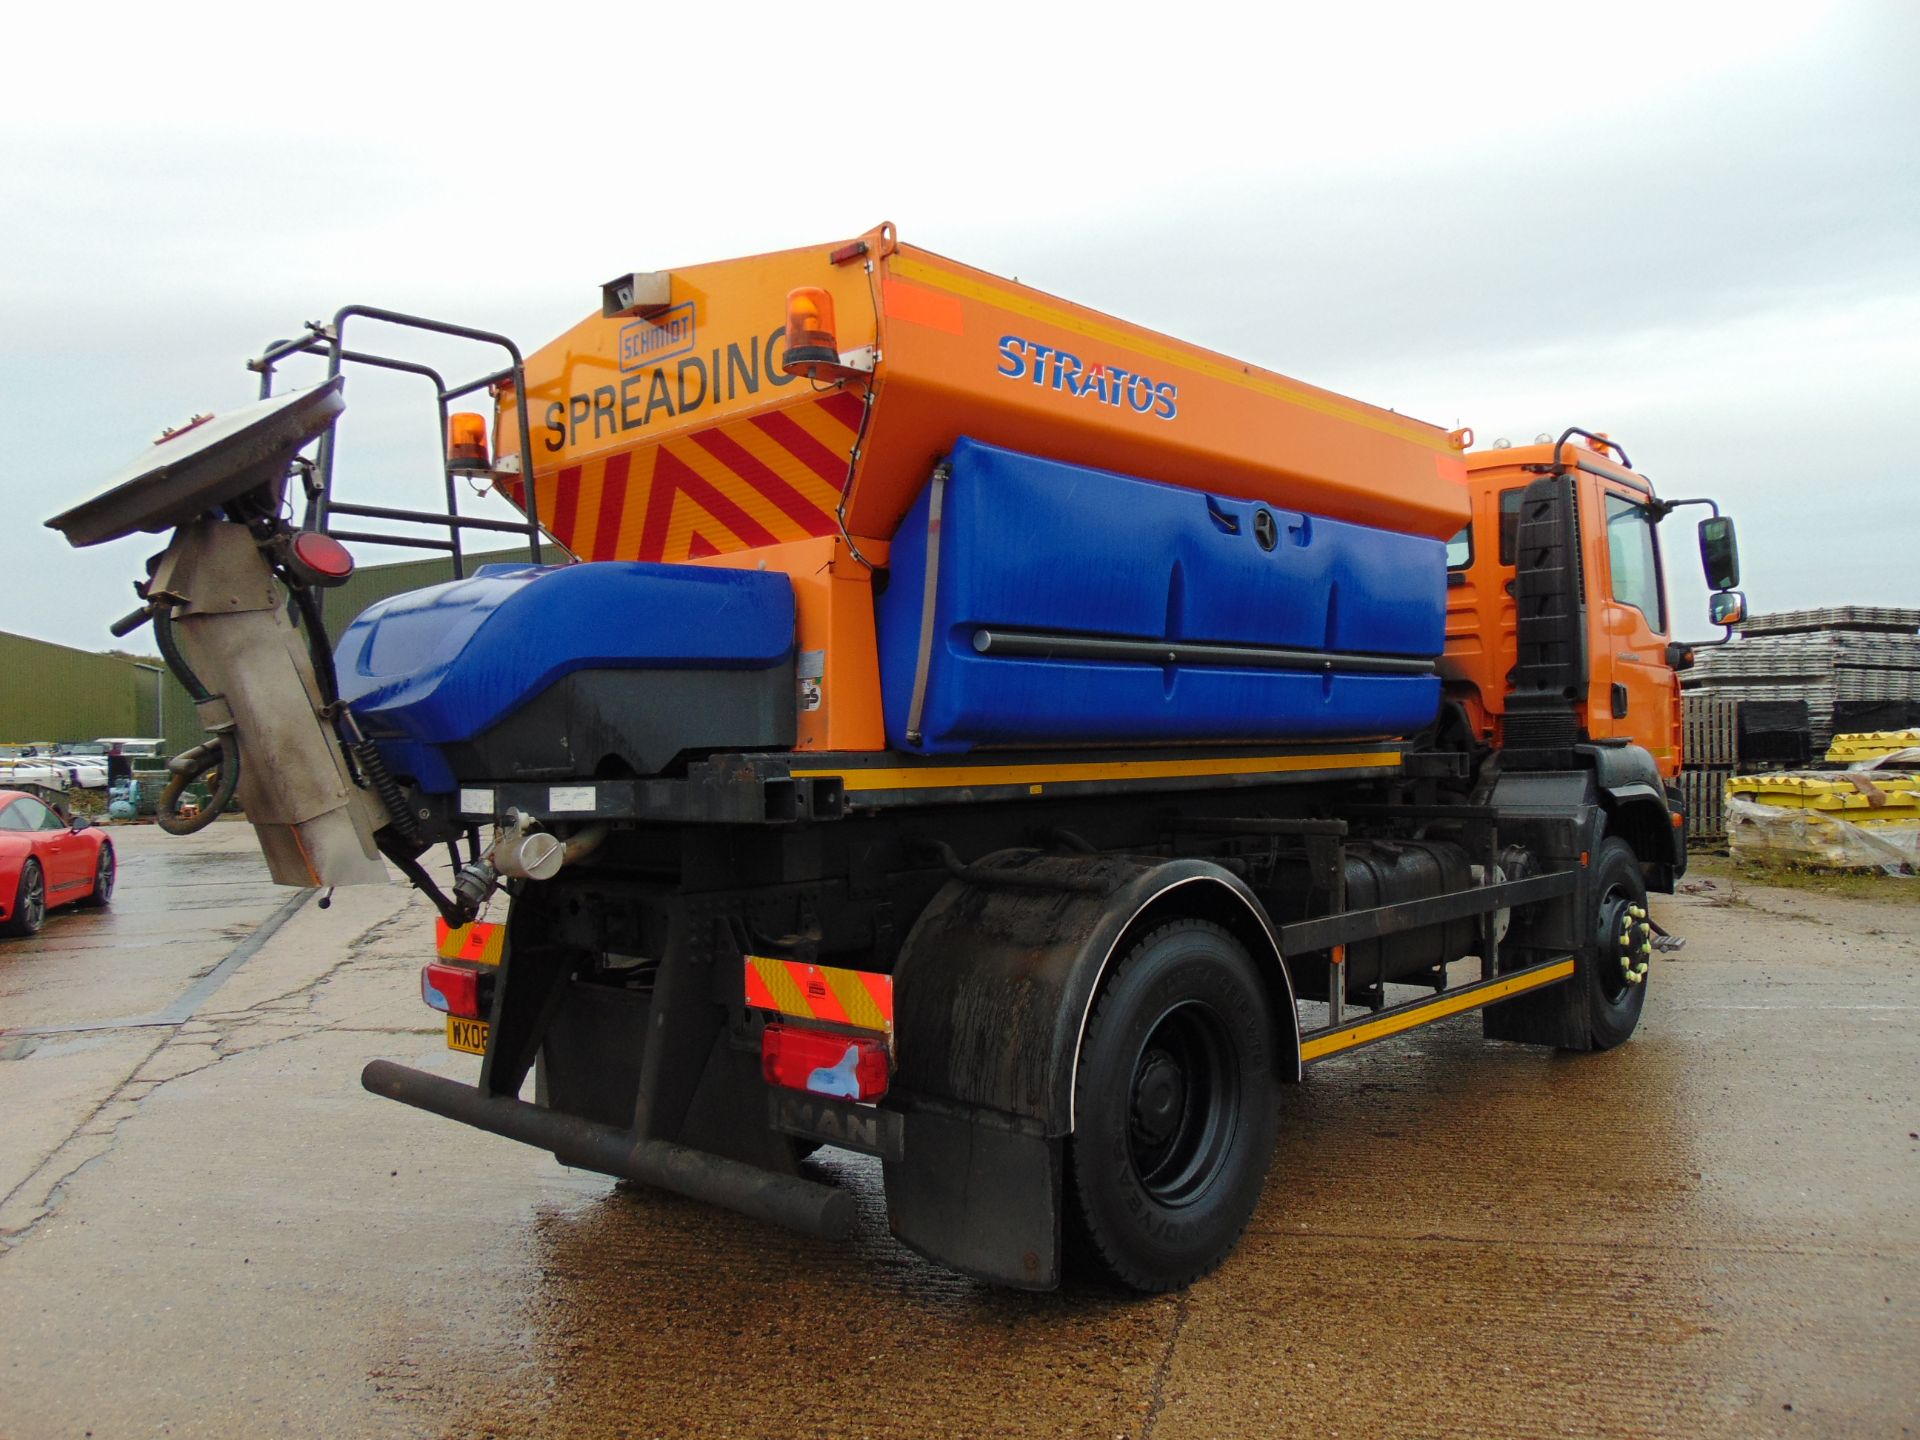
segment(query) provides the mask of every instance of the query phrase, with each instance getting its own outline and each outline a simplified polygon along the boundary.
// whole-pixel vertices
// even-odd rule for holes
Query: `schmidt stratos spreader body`
[[[1669,889],[1685,863],[1675,682],[1656,527],[1672,507],[1600,436],[1466,455],[1466,437],[1269,373],[903,245],[887,225],[851,241],[612,281],[599,311],[527,358],[500,337],[356,306],[259,358],[260,406],[163,440],[113,492],[54,521],[76,542],[175,530],[140,594],[168,655],[196,688],[214,738],[179,766],[235,785],[284,883],[361,881],[383,856],[431,894],[444,919],[422,991],[479,1066],[473,1085],[374,1061],[366,1088],[616,1174],[820,1233],[845,1229],[853,1207],[805,1158],[823,1142],[879,1157],[893,1233],[942,1264],[1010,1286],[1056,1285],[1067,1249],[1130,1287],[1182,1286],[1228,1255],[1256,1205],[1288,1086],[1313,1062],[1475,1008],[1491,1037],[1586,1051],[1626,1040],[1646,999],[1649,889]],[[427,376],[449,424],[447,514],[343,500],[333,490],[332,426],[346,369],[366,362]],[[349,564],[336,542],[396,536],[451,550],[456,579],[372,605],[332,652],[290,625]],[[467,385],[358,345],[376,321],[501,345],[506,364]],[[577,563],[463,566],[460,538],[477,526],[552,537]],[[1718,621],[1737,616],[1731,525],[1715,513],[1701,528]],[[457,475],[506,495],[523,523],[453,513]],[[325,385],[274,398],[275,368],[303,353],[328,360]],[[443,888],[420,862],[445,845],[454,870]],[[490,417],[446,412],[486,390]]]

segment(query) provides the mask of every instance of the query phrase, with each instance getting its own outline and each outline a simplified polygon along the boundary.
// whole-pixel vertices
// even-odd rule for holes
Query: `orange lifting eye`
[[[815,287],[798,287],[789,292],[787,300],[786,347],[784,365],[790,372],[799,366],[815,364],[837,364],[839,359],[832,298],[825,289]]]
[[[448,422],[448,466],[451,470],[466,472],[485,472],[491,468],[485,419],[480,413],[458,412],[450,416]]]

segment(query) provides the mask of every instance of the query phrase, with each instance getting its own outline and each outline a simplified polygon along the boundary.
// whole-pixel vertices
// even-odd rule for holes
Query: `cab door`
[[[1594,587],[1592,631],[1605,642],[1605,667],[1589,695],[1590,734],[1630,739],[1650,752],[1663,776],[1678,770],[1678,680],[1665,658],[1670,628],[1656,524],[1645,495],[1608,482],[1599,487],[1600,522],[1605,538],[1606,583]],[[1599,644],[1594,659],[1601,660]]]

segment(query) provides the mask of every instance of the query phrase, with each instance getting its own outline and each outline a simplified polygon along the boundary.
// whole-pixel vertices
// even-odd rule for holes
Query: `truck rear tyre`
[[[1233,1250],[1254,1211],[1272,1158],[1276,1128],[1271,1011],[1260,975],[1247,951],[1226,931],[1205,921],[1187,920],[1160,927],[1135,944],[1109,973],[1095,1002],[1083,1041],[1076,1077],[1076,1127],[1069,1142],[1068,1251],[1078,1268],[1137,1291],[1156,1292],[1183,1287],[1211,1271]]]
[[[1633,1034],[1644,1007],[1651,932],[1647,910],[1647,893],[1639,860],[1628,842],[1616,835],[1603,840],[1595,861],[1592,882],[1597,903],[1597,931],[1591,962],[1584,967],[1592,1046],[1596,1050],[1611,1049],[1623,1043]]]

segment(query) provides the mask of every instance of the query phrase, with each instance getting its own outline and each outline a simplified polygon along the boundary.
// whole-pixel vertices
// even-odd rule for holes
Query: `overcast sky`
[[[891,218],[907,240],[1361,399],[1516,442],[1573,424],[1611,432],[1667,495],[1712,493],[1737,516],[1752,608],[1920,603],[1920,519],[1911,456],[1920,415],[1920,12],[1913,4],[1350,7],[1340,15],[1182,6],[263,6],[34,9],[9,16],[10,80],[0,91],[0,411],[7,518],[0,526],[0,629],[101,649],[154,542],[148,536],[78,553],[40,522],[91,493],[171,422],[252,398],[243,361],[264,343],[355,300],[504,330],[532,349],[595,307],[607,276],[844,237]],[[416,504],[432,495],[436,430],[421,394],[354,380],[341,485],[360,499]],[[1685,532],[1667,539],[1681,633],[1704,635],[1705,591]]]

